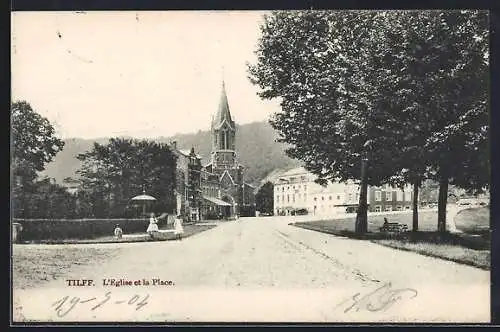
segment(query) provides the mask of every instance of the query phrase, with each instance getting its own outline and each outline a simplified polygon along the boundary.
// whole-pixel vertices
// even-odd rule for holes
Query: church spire
[[[217,128],[221,127],[224,122],[227,122],[230,127],[234,129],[234,123],[231,116],[227,97],[224,80],[222,80],[222,89],[219,104],[218,110],[215,117],[213,125],[216,129]]]

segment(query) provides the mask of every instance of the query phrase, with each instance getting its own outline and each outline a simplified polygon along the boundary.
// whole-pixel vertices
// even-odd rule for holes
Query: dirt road
[[[231,222],[222,223],[217,227],[180,241],[146,243],[108,244],[109,248],[120,248],[119,255],[105,262],[69,268],[64,277],[34,289],[14,290],[15,313],[19,319],[30,320],[79,321],[202,321],[210,322],[241,321],[267,322],[271,321],[292,322],[369,322],[373,321],[394,322],[485,322],[490,320],[489,272],[463,265],[388,248],[368,242],[342,238],[290,226],[290,219],[285,217],[266,217],[262,218],[244,218]],[[67,286],[67,279],[93,280],[93,286]],[[130,281],[132,285],[112,286],[113,278],[116,284]],[[71,245],[76,247],[89,245]]]

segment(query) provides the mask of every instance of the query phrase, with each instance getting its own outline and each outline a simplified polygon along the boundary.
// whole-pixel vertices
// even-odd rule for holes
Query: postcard
[[[12,73],[11,133],[11,223],[12,323],[122,322],[191,323],[255,322],[262,323],[490,323],[490,227],[488,124],[489,27],[487,11],[355,11],[307,10],[303,11],[133,11],[13,12],[11,37]]]

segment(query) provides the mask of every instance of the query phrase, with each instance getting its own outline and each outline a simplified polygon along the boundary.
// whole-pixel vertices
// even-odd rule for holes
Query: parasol
[[[146,202],[149,201],[156,201],[156,198],[153,197],[149,195],[146,195],[144,190],[143,189],[143,194],[141,195],[136,196],[130,199],[133,201],[144,202],[143,207],[143,214],[146,215]]]

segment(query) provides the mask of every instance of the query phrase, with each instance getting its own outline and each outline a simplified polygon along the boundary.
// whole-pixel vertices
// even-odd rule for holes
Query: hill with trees
[[[276,133],[266,120],[238,126],[236,134],[236,148],[240,162],[246,167],[245,180],[251,184],[259,186],[261,180],[270,174],[274,169],[287,169],[299,165],[299,161],[289,158],[285,153],[286,145],[276,142]],[[76,171],[83,165],[75,156],[90,150],[95,142],[105,144],[110,138],[85,139],[77,138],[65,139],[64,149],[58,153],[40,174],[40,176],[54,178],[57,183],[62,184],[65,178],[79,179]],[[189,134],[178,134],[171,137],[160,137],[153,140],[159,143],[166,143],[175,140],[179,149],[189,149],[193,147],[203,158],[203,163],[207,163],[210,159],[211,145],[210,130]]]

